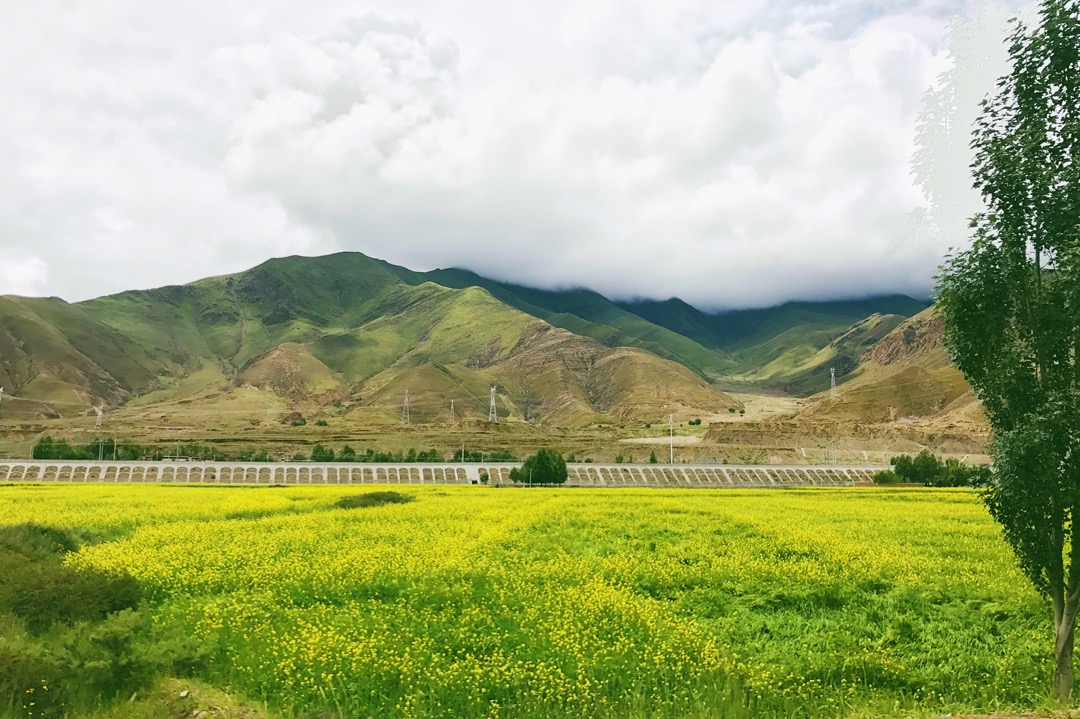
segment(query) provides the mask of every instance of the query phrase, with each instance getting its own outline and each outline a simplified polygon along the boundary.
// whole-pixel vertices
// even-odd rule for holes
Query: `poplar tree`
[[[1080,593],[1080,535],[1073,524],[1080,518],[1080,0],[1044,0],[1033,28],[1016,21],[1007,40],[1011,69],[983,105],[973,133],[973,178],[987,209],[971,219],[972,246],[949,255],[938,278],[939,304],[948,351],[981,400],[993,430],[992,460],[983,497],[1028,578],[1049,601],[1054,627],[1054,692],[1065,702],[1072,694],[1074,637]]]

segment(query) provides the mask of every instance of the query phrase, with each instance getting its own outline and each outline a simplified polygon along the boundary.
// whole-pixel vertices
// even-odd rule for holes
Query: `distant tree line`
[[[954,487],[977,486],[981,484],[981,478],[984,471],[982,467],[969,465],[955,459],[942,460],[925,448],[917,456],[901,455],[892,458],[890,462],[893,468],[879,472],[874,476],[874,482],[880,484],[895,484],[899,483],[918,484],[928,487]]]
[[[145,446],[135,443],[96,438],[85,445],[73,445],[67,441],[46,436],[38,440],[32,449],[31,458],[38,460],[96,460],[100,458],[110,460],[161,460],[173,457],[218,461],[265,462],[280,461],[280,457],[272,455],[268,449],[246,448],[232,454],[210,445],[182,442],[170,445]],[[423,450],[411,449],[399,452],[377,450],[372,448],[359,452],[346,444],[338,451],[317,443],[309,454],[297,453],[291,457],[292,461],[388,463],[459,462],[516,462],[520,459],[507,450],[485,451],[467,449],[445,456],[435,449]]]

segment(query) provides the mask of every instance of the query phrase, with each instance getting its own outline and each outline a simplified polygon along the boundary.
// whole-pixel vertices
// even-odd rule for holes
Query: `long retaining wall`
[[[316,463],[255,463],[180,461],[140,462],[109,461],[97,462],[71,461],[0,461],[0,482],[114,482],[252,484],[476,484],[485,474],[492,483],[508,483],[510,470],[521,464],[465,463],[432,464]],[[789,465],[734,465],[570,464],[567,486],[618,487],[624,486],[721,488],[730,487],[843,486],[868,482],[881,467],[867,466]]]

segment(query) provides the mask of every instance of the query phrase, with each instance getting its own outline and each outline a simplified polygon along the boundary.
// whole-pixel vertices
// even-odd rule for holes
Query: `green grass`
[[[374,717],[905,717],[1040,707],[1048,702],[1051,636],[1046,604],[1027,586],[984,508],[969,491],[872,489],[772,491],[542,490],[415,486],[416,502],[349,511],[333,507],[355,487],[267,488],[85,485],[0,488],[0,513],[15,522],[29,518],[114,539],[80,549],[70,564],[105,572],[126,569],[140,582],[156,625],[196,641],[210,653],[194,674],[203,683],[240,692],[283,716]]]

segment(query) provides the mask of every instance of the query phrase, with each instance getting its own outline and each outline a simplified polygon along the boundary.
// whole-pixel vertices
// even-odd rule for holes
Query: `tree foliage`
[[[1051,600],[1055,629],[1055,690],[1062,700],[1072,692],[1073,639],[1080,588],[1080,540],[1071,525],[1080,510],[1080,1],[1047,0],[1042,3],[1038,25],[1032,29],[1017,21],[1008,41],[1012,72],[999,81],[996,95],[985,101],[974,134],[974,180],[987,209],[972,219],[972,247],[950,255],[939,277],[939,302],[949,352],[982,401],[994,431],[991,453],[994,461],[984,498],[1032,584]]]
[[[568,475],[566,463],[562,455],[546,448],[542,448],[525,459],[522,467],[511,469],[510,478],[514,483],[533,484],[562,484],[566,482]]]
[[[899,455],[890,460],[893,469],[879,472],[874,476],[874,482],[880,484],[905,483],[922,485],[928,487],[953,487],[974,486],[981,483],[982,468],[969,465],[955,459],[942,460],[925,448],[917,456]]]

